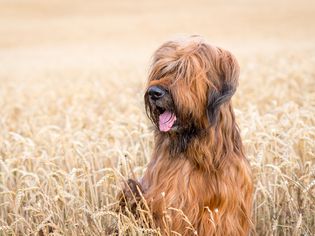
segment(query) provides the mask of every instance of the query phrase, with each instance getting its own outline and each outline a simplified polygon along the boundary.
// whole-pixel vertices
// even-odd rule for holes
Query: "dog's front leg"
[[[119,205],[122,212],[126,212],[127,208],[133,215],[137,216],[138,215],[137,211],[137,207],[140,203],[143,197],[143,190],[140,183],[137,181],[129,178],[125,184],[125,189],[120,193],[118,197],[119,201]]]

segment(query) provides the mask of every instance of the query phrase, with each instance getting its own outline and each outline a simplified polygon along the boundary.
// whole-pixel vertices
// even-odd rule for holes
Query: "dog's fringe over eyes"
[[[199,235],[248,235],[251,227],[252,192],[253,188],[250,168],[245,156],[241,139],[232,107],[231,99],[238,85],[239,67],[235,57],[228,51],[209,45],[201,37],[193,36],[186,39],[166,42],[155,52],[148,80],[148,89],[157,86],[166,92],[157,99],[151,99],[147,92],[144,97],[146,113],[154,125],[155,133],[155,142],[151,160],[143,176],[139,182],[142,194],[153,216],[154,224],[166,235],[175,232],[185,235],[191,235],[193,230]],[[159,124],[163,112],[162,121],[176,115],[176,122],[168,129],[160,130]],[[174,211],[169,209],[179,209]]]

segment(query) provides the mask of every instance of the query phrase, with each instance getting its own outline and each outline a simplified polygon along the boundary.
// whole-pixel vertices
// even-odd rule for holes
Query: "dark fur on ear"
[[[229,52],[218,48],[220,54],[220,63],[219,61],[220,66],[219,73],[220,73],[219,78],[217,89],[213,88],[209,88],[207,106],[207,115],[209,122],[211,126],[215,125],[218,121],[220,106],[225,103],[229,101],[235,92],[238,83],[239,71],[239,67],[238,63],[233,55]]]
[[[231,96],[232,97],[236,90],[236,88],[232,88],[234,87],[225,83],[222,87],[221,91],[212,90],[208,95],[207,111],[207,115],[210,125],[212,126],[216,124],[219,114],[219,109],[222,104],[230,100]]]

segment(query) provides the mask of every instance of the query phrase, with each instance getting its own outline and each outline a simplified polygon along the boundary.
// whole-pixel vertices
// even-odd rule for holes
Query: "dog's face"
[[[155,52],[148,82],[147,90],[145,94],[145,103],[147,114],[160,132],[178,133],[189,132],[194,132],[216,124],[219,118],[220,108],[224,103],[228,103],[236,89],[239,72],[238,64],[233,56],[228,52],[205,43],[198,37],[191,37],[185,41],[171,41],[164,44]]]

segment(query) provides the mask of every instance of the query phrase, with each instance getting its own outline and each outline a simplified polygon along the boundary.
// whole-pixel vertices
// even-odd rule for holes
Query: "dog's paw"
[[[138,181],[132,179],[128,179],[125,185],[125,187],[123,191],[118,195],[120,209],[121,209],[124,213],[127,207],[134,215],[136,213],[137,205],[141,202],[142,196],[143,191],[141,185]]]
[[[128,179],[127,184],[129,188],[129,189],[133,194],[135,198],[141,198],[142,193],[143,191],[141,186],[139,182],[135,180],[131,179]]]

